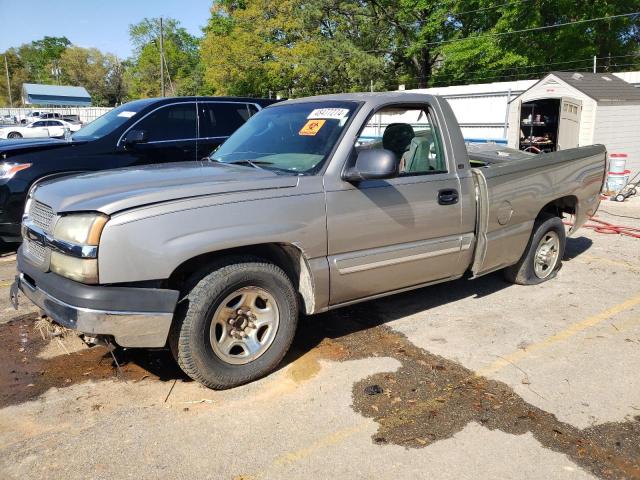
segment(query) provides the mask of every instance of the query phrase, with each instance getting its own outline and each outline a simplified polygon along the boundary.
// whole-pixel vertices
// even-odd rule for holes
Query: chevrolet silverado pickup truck
[[[81,333],[88,342],[105,341],[120,347],[169,347],[187,375],[210,388],[228,388],[262,377],[277,366],[292,343],[299,314],[310,314],[466,276],[474,278],[500,269],[511,283],[537,284],[553,278],[560,266],[566,239],[562,218],[571,216],[572,233],[596,212],[606,169],[605,146],[589,146],[536,156],[509,150],[468,150],[449,104],[436,96],[398,92],[381,94],[344,94],[297,99],[269,106],[251,118],[206,160],[112,170],[45,182],[30,192],[22,226],[24,241],[18,252],[18,274],[11,292],[15,303],[19,290],[56,323]]]

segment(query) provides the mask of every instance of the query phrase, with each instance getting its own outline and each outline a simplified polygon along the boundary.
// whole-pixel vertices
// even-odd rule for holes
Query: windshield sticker
[[[349,114],[349,110],[345,108],[322,108],[318,109],[314,109],[308,116],[307,119],[338,119],[338,120],[346,118]]]
[[[322,127],[327,120],[321,119],[316,120],[308,120],[299,132],[299,135],[304,136],[315,136]]]
[[[137,112],[127,111],[123,111],[118,114],[118,117],[122,117],[129,118],[133,117],[136,113]]]

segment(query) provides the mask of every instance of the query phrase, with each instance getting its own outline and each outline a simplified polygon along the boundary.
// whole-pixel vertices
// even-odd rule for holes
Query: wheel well
[[[563,214],[575,215],[577,211],[578,203],[577,197],[571,195],[569,196],[562,197],[546,204],[540,211],[535,220],[537,220],[545,214],[550,214],[558,217],[563,218]]]
[[[205,275],[211,271],[208,267],[213,268],[213,264],[218,262],[226,257],[245,255],[251,257],[257,257],[279,266],[288,276],[297,292],[300,305],[305,313],[310,314],[315,310],[315,302],[313,277],[303,252],[297,247],[291,244],[267,243],[240,247],[211,252],[200,255],[185,261],[174,270],[167,281],[169,288],[183,290],[186,286],[189,279],[195,274]]]

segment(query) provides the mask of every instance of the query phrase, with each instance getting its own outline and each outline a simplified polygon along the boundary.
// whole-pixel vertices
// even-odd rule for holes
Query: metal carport
[[[71,106],[91,106],[91,96],[84,87],[36,84],[24,83],[22,89],[22,97],[24,105]]]

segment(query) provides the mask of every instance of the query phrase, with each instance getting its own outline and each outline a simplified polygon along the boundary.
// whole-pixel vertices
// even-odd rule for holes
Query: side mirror
[[[142,130],[130,130],[123,139],[123,144],[126,146],[131,146],[136,144],[143,143],[147,141],[147,135],[146,131]]]
[[[364,180],[385,179],[389,179],[398,176],[399,165],[399,161],[394,153],[389,150],[383,149],[370,149],[360,151],[356,160],[355,166],[345,172],[343,179],[350,182],[356,182]]]

